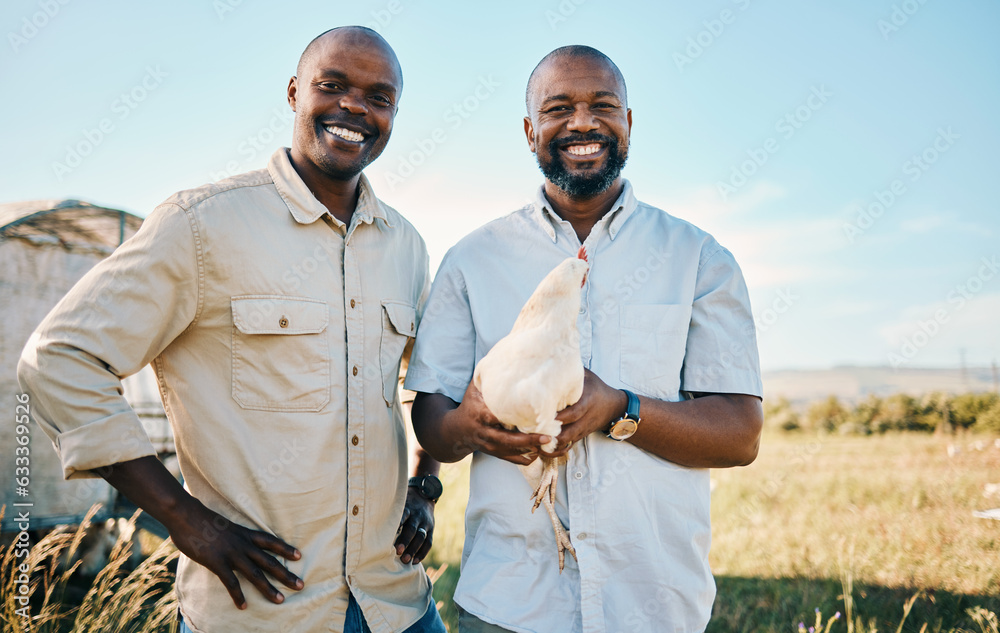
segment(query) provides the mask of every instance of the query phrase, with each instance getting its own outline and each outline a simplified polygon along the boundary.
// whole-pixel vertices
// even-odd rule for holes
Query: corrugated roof
[[[65,248],[88,248],[109,252],[134,234],[142,223],[142,218],[126,211],[93,205],[84,201],[68,199],[64,200],[41,200],[0,204],[0,242],[10,239],[20,238],[39,244],[58,244]]]

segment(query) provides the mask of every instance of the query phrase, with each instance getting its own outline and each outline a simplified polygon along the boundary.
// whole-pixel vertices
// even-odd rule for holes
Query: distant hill
[[[990,367],[974,367],[965,369],[929,368],[856,367],[846,366],[823,370],[785,370],[764,372],[763,377],[765,397],[770,400],[784,396],[794,403],[800,403],[817,400],[832,395],[847,401],[855,402],[871,394],[882,396],[903,392],[916,396],[935,391],[949,393],[982,392],[996,389],[995,369]]]

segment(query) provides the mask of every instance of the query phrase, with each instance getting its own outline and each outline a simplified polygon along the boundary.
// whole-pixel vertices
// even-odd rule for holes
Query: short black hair
[[[526,108],[530,116],[530,99],[539,69],[549,61],[560,57],[583,58],[601,61],[607,64],[611,69],[620,83],[624,93],[622,97],[627,107],[627,89],[625,79],[617,65],[605,54],[597,49],[586,45],[568,45],[553,50],[540,60],[530,75],[526,86],[525,99]]]

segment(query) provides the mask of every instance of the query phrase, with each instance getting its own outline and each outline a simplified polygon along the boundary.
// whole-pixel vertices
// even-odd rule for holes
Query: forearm
[[[418,393],[413,404],[411,415],[415,434],[427,458],[435,463],[442,462],[448,463],[458,461],[474,451],[467,443],[449,433],[445,419],[447,415],[458,408],[458,403],[441,394],[430,394]],[[417,469],[421,468],[421,459],[418,453]]]
[[[148,456],[99,468],[94,471],[137,506],[162,523],[170,531],[180,522],[189,520],[192,511],[205,508],[202,504],[185,490],[156,457]]]
[[[440,462],[437,460],[428,452],[420,446],[417,446],[413,452],[414,458],[414,466],[412,476],[418,476],[431,474],[437,476],[440,470]]]
[[[423,447],[418,441],[412,448],[411,455],[412,471],[410,476],[420,476],[430,474],[436,476],[440,470],[440,463],[428,452]],[[412,425],[413,415],[413,400],[403,403]],[[406,352],[403,357],[408,359],[410,353]]]
[[[433,543],[434,525],[434,510],[437,499],[431,500],[423,486],[407,486],[404,509],[394,546],[401,562],[405,564],[410,563],[416,564],[423,560],[429,552]],[[418,444],[413,452],[414,463],[412,475],[418,477],[438,474],[441,464]]]
[[[412,415],[415,433],[420,443],[432,457],[442,462],[456,462],[475,451],[479,451],[520,464],[530,463],[531,459],[523,456],[538,451],[540,447],[552,439],[548,436],[505,429],[486,406],[480,393],[470,383],[460,405],[446,396],[439,394],[418,393],[413,406]]]
[[[640,396],[641,422],[637,431],[628,441],[640,448],[677,464],[697,468],[718,468],[749,465],[756,459],[763,419],[760,399],[754,396],[734,394],[713,394],[679,402],[667,402]]]
[[[269,533],[252,530],[234,523],[208,508],[188,493],[155,457],[149,456],[100,468],[95,471],[124,495],[163,524],[180,551],[218,576],[238,608],[244,609],[248,607],[237,572],[266,598],[277,605],[286,599],[271,583],[269,578],[276,579],[289,588],[300,590],[305,584],[271,554],[276,554],[288,560],[299,560],[302,554],[292,546]]]

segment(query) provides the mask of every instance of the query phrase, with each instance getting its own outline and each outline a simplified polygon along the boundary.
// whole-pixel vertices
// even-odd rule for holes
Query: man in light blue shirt
[[[541,60],[528,82],[525,135],[546,179],[532,203],[471,233],[448,252],[438,273],[420,326],[406,387],[419,392],[412,414],[420,443],[439,461],[455,461],[473,453],[461,578],[455,593],[462,631],[574,632],[701,631],[709,619],[716,589],[707,560],[710,542],[709,468],[747,465],[756,458],[762,420],[761,384],[753,321],[745,282],[733,256],[704,231],[637,200],[631,184],[620,175],[627,156],[632,118],[623,77],[612,61],[594,48],[575,46],[558,49]],[[547,437],[502,430],[470,382],[475,365],[509,329],[540,280],[562,260],[575,255],[582,244],[589,255],[590,269],[582,294],[578,325],[586,376],[583,398],[560,413],[559,449],[569,460],[560,473],[555,507],[578,553],[560,575],[552,528],[545,513],[530,513],[530,487],[514,464],[528,463]]]

